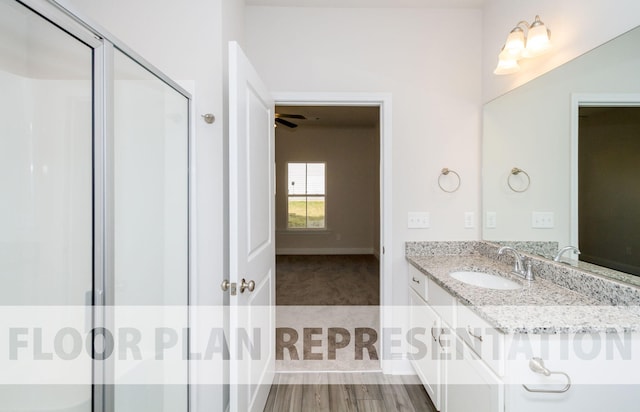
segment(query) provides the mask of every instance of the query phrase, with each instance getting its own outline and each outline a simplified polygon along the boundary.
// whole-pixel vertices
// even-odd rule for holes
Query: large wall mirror
[[[580,162],[578,156],[580,144],[580,119],[590,114],[592,122],[598,117],[616,119],[618,115],[596,116],[600,111],[592,107],[640,106],[640,26],[486,104],[484,110],[482,167],[483,197],[483,239],[498,242],[538,242],[537,245],[553,245],[540,253],[550,258],[559,247],[574,245],[580,247],[579,224],[584,226],[586,209],[580,207],[578,200],[581,196],[585,199],[584,186],[581,194],[578,180],[580,167],[585,168],[585,161]],[[599,231],[601,236],[620,239],[634,235],[622,252],[640,257],[640,228],[635,219],[622,224],[612,221],[603,225]],[[577,260],[577,256],[569,253],[565,257],[576,259],[571,263],[604,275],[640,285],[640,277],[627,274],[633,272],[602,260],[596,265]],[[618,193],[619,198],[640,192],[640,181],[628,178],[616,168],[591,166],[599,168],[595,174],[602,180],[613,183],[627,182]],[[595,211],[601,206],[605,216],[615,216],[610,207],[612,194],[591,197],[590,204]],[[620,145],[620,140],[605,138],[598,143],[602,145]],[[513,174],[514,169],[525,171]],[[634,135],[640,142],[640,134]]]

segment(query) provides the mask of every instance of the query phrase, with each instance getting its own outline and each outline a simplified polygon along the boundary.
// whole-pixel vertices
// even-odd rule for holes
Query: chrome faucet
[[[510,251],[514,256],[514,266],[513,273],[518,275],[529,281],[534,280],[534,276],[532,272],[532,267],[531,260],[524,257],[513,248],[509,246],[502,246],[498,251],[498,255],[501,255],[505,252]]]
[[[577,247],[573,246],[566,246],[559,250],[559,251],[556,255],[553,260],[557,262],[560,262],[563,254],[568,251],[573,251],[578,254],[582,253],[581,252]]]

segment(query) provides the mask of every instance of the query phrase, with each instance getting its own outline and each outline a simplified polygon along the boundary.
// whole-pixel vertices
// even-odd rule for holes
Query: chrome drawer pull
[[[522,385],[527,392],[540,393],[563,393],[568,391],[571,386],[571,380],[567,373],[555,371],[551,371],[546,368],[542,359],[533,357],[530,361],[529,366],[533,372],[541,374],[545,376],[549,376],[553,374],[558,374],[563,375],[567,378],[567,383],[562,389],[552,390],[536,389],[532,389],[523,384]]]
[[[483,342],[483,338],[482,335],[475,335],[472,331],[470,325],[468,325],[467,328],[467,333],[472,337],[479,340],[481,342]]]

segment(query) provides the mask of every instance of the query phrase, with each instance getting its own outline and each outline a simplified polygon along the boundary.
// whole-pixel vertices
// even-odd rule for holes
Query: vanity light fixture
[[[520,67],[516,58],[514,57],[503,46],[499,58],[498,64],[495,70],[494,69],[494,74],[501,75],[514,73],[520,70]]]
[[[525,21],[521,21],[511,30],[503,47],[499,55],[498,64],[493,74],[499,75],[510,74],[519,70],[518,60],[525,58],[529,58],[536,57],[548,51],[551,45],[550,38],[551,34],[538,15],[536,15],[533,23],[530,24]]]

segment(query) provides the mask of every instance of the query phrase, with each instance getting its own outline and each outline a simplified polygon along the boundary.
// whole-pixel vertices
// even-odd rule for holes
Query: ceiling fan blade
[[[288,118],[295,119],[306,120],[306,117],[302,115],[298,114],[282,114],[276,113],[275,116],[277,118]]]
[[[275,121],[276,123],[281,124],[285,126],[290,128],[294,128],[298,127],[298,125],[288,121],[280,118],[276,118]]]

